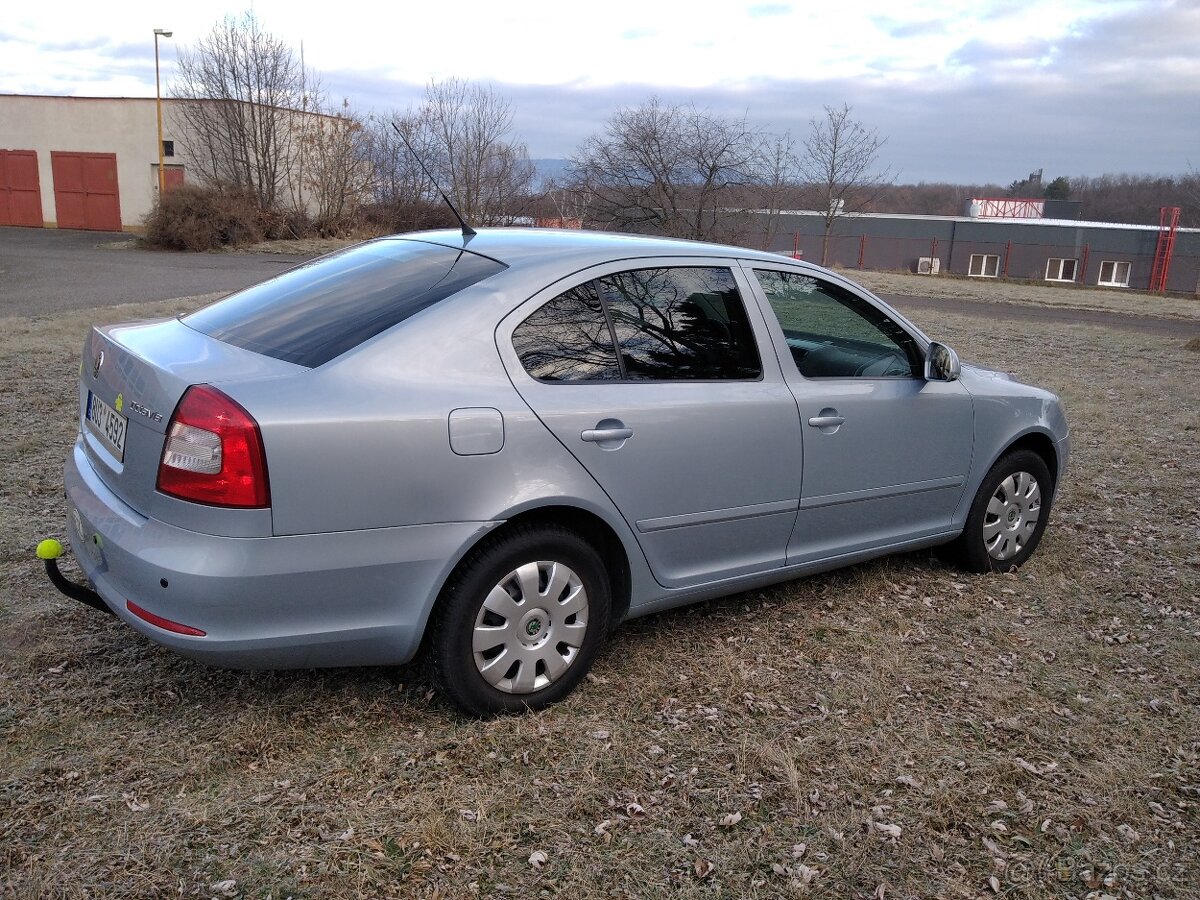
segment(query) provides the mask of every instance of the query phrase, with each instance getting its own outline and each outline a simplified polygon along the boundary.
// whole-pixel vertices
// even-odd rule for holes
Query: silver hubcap
[[[561,563],[548,561],[526,563],[503,577],[486,597],[477,616],[472,637],[474,663],[488,684],[505,693],[526,694],[543,689],[561,677],[577,658],[587,631],[588,597],[580,579],[574,571]]]
[[[1001,482],[988,504],[983,523],[983,540],[991,558],[1002,561],[1010,559],[1019,553],[1028,543],[1036,528],[1040,514],[1041,504],[1040,488],[1035,477],[1023,471],[1012,474]]]

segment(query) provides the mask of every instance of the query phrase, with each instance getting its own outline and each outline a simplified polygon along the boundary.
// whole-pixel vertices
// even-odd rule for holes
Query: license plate
[[[86,414],[86,419],[94,434],[119,461],[123,461],[128,420],[111,407],[89,391]]]

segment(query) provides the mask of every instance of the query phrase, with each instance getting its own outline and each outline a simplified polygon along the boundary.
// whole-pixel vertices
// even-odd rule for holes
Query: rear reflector
[[[167,631],[183,635],[201,637],[206,636],[206,632],[201,630],[166,619],[149,612],[139,606],[132,601],[127,600],[126,605],[130,612],[147,622]]]
[[[188,387],[170,421],[158,472],[157,487],[160,492],[185,500],[215,506],[242,508],[265,508],[270,505],[269,488],[264,450],[258,424],[243,407],[219,390],[206,385]]]

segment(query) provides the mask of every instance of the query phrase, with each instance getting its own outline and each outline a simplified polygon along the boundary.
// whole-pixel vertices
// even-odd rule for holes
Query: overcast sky
[[[163,5],[135,0],[113,4],[60,0],[55,4],[13,3],[0,21],[0,93],[146,97],[154,94],[153,27],[172,29],[175,37],[162,43],[165,85],[170,83],[176,49],[206,34],[220,17],[253,8],[267,29],[300,49],[332,93],[365,111],[409,107],[429,80],[457,76],[491,83],[515,105],[515,130],[533,157],[567,157],[620,106],[637,105],[654,93],[671,102],[688,102],[801,137],[824,104],[851,103],[856,117],[889,137],[881,161],[899,172],[899,181],[1009,182],[1041,167],[1047,177],[1116,172],[1175,174],[1200,165],[1200,0],[833,0],[735,2],[620,0],[592,3],[537,0],[366,3],[265,0]]]

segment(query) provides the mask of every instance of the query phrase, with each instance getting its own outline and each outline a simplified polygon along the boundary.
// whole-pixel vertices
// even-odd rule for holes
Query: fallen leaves
[[[902,833],[902,827],[894,823],[878,822],[872,822],[872,828],[886,839],[895,840],[899,839]]]
[[[1035,763],[1028,761],[1023,758],[1018,756],[1013,760],[1016,765],[1023,770],[1029,773],[1039,777],[1045,776],[1054,773],[1058,768],[1058,762],[1050,761],[1043,763]]]
[[[128,809],[135,813],[139,813],[144,812],[150,809],[150,801],[141,799],[131,793],[123,793],[122,798]]]

